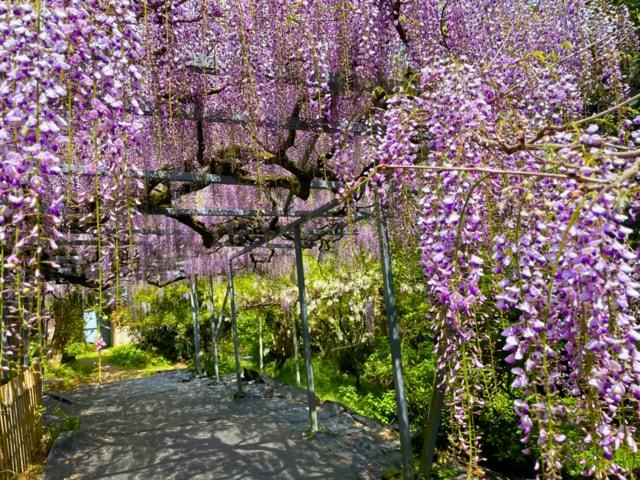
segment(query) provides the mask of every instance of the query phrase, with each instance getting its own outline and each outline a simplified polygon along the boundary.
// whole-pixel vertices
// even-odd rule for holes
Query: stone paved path
[[[222,385],[214,385],[209,378],[191,379],[185,371],[171,371],[144,378],[78,389],[65,395],[72,404],[60,404],[64,409],[81,419],[81,430],[63,433],[55,443],[47,461],[44,480],[81,479],[244,479],[381,479],[382,472],[399,462],[398,444],[389,430],[371,421],[348,412],[342,406],[326,402],[319,410],[319,421],[323,431],[312,439],[305,438],[308,419],[304,391],[270,381],[266,384],[244,385],[248,395],[242,399],[233,399],[235,388],[229,377]]]

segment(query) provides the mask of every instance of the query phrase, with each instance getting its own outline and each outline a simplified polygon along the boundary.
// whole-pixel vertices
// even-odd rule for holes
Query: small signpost
[[[99,320],[97,312],[90,310],[86,310],[83,312],[84,324],[84,329],[85,341],[91,344],[95,344],[96,340],[101,336],[107,347],[111,345],[111,340],[110,327],[103,321]]]
[[[86,342],[94,344],[98,336],[99,336],[97,315],[95,311],[87,311],[89,310],[83,312],[84,323],[85,325],[84,329],[85,337]]]

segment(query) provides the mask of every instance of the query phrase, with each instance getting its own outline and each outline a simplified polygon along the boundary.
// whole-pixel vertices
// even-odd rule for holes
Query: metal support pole
[[[218,319],[218,329],[220,326],[224,318],[224,311],[226,307],[229,296],[229,287],[227,284],[227,287],[220,312]]]
[[[223,301],[222,306],[220,310],[217,324],[218,330],[220,327],[224,319],[224,314],[228,299],[229,299],[229,287],[227,284],[227,287]]]
[[[44,369],[45,362],[48,357],[47,353],[48,347],[47,319],[45,307],[45,295],[43,294],[40,305],[40,316],[41,320],[40,327],[40,352],[38,365],[35,366],[38,368],[39,377],[42,391],[44,391],[45,384],[44,383],[45,378]],[[115,333],[115,327],[112,332],[112,336],[111,340],[112,346]]]
[[[316,401],[310,343],[310,335],[308,323],[306,299],[305,296],[305,286],[304,269],[302,253],[301,237],[300,226],[298,225],[293,229],[294,237],[297,277],[299,294],[300,312],[303,335],[305,360],[307,377],[307,390],[310,427],[312,433],[318,432],[318,424],[316,408]]]
[[[432,392],[423,446],[421,453],[420,464],[420,474],[425,480],[430,480],[432,475],[433,463],[434,456],[444,398],[443,381],[444,375],[442,371],[438,370],[435,375]],[[442,358],[440,353],[437,358]]]
[[[228,274],[228,287],[230,302],[230,307],[232,324],[234,348],[237,388],[236,397],[243,397],[242,380],[240,370],[239,341],[238,337],[237,320],[233,279],[232,263],[230,260]]]
[[[5,326],[6,325],[7,307],[3,301],[1,306],[0,304],[0,343],[0,380],[3,380],[8,377],[8,362],[5,353],[8,349],[9,346],[8,341],[7,330]],[[0,290],[0,295],[4,296],[4,292]],[[1,283],[0,287],[2,287]]]
[[[408,480],[413,478],[413,462],[407,404],[402,363],[400,331],[397,319],[396,301],[394,292],[388,234],[386,220],[383,214],[380,197],[376,193],[376,209],[380,249],[380,254],[383,282],[384,297],[386,310],[388,332],[393,364],[393,371],[397,412],[400,434],[403,478]]]
[[[27,368],[31,365],[30,350],[30,327],[28,322],[24,319],[22,327],[22,338],[23,342],[22,346],[23,364],[23,368]],[[28,307],[26,304],[24,307],[25,313],[29,311]],[[99,327],[98,332],[99,334]]]
[[[219,324],[216,317],[215,312],[213,281],[213,275],[209,275],[209,293],[210,305],[209,307],[211,319],[212,345],[212,355],[214,367],[214,374],[216,383],[220,383],[219,374],[218,352],[217,339],[218,330]]]
[[[293,341],[294,359],[296,375],[296,385],[299,389],[301,384],[301,379],[299,361],[299,354],[297,330],[296,325],[295,316],[290,312],[291,321],[291,325]]]
[[[191,295],[190,293],[193,320],[194,338],[194,360],[197,376],[201,375],[200,350],[200,330],[198,314],[199,310],[197,286],[197,276],[194,274],[191,275]]]
[[[261,316],[259,319],[259,370],[262,371],[264,367],[263,364],[263,320]]]

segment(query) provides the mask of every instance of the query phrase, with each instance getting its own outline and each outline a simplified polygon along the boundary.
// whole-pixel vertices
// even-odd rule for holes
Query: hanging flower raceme
[[[106,348],[107,345],[102,336],[99,336],[95,341],[95,348],[96,352],[99,352],[105,348]]]
[[[342,191],[351,200],[371,177],[381,186],[390,181],[402,188],[380,190],[389,202],[419,197],[422,263],[434,310],[439,366],[458,428],[455,444],[468,455],[472,469],[483,455],[473,425],[485,393],[476,381],[497,343],[503,348],[524,436],[541,455],[540,475],[557,478],[566,448],[592,451],[584,472],[603,478],[620,470],[611,459],[622,446],[635,450],[633,423],[627,420],[638,407],[637,259],[629,244],[629,228],[640,207],[633,195],[637,173],[638,118],[624,123],[621,132],[613,132],[617,116],[576,121],[587,110],[602,111],[627,97],[625,55],[635,37],[625,9],[587,1],[471,0],[392,2],[373,0],[114,1],[49,0],[3,2],[0,13],[0,286],[18,294],[0,297],[0,310],[9,310],[0,357],[17,359],[21,338],[40,323],[44,278],[59,276],[97,287],[100,311],[109,286],[118,299],[121,277],[157,275],[164,282],[192,273],[222,272],[228,265],[224,255],[211,256],[210,248],[256,240],[288,220],[242,219],[224,223],[212,217],[173,215],[180,223],[144,221],[133,212],[162,206],[244,208],[249,203],[274,210],[313,207],[333,198],[333,192],[311,190],[310,181],[356,180]],[[231,175],[261,188],[250,195],[236,187],[195,183],[178,185],[141,178],[145,170]],[[85,271],[70,273],[55,261],[66,252],[89,259]],[[81,231],[92,238],[73,250],[57,238]],[[369,318],[375,306],[360,302],[355,317]],[[157,230],[144,241],[133,235],[144,228]],[[255,266],[255,256],[237,259],[238,265]]]
[[[630,410],[636,417],[640,411],[640,379],[637,362],[640,355],[638,344],[640,325],[632,312],[638,297],[637,254],[630,249],[627,238],[632,231],[625,226],[627,203],[612,191],[586,193],[576,181],[563,182],[542,181],[533,185],[520,205],[515,221],[520,225],[513,235],[501,233],[495,241],[495,272],[504,276],[500,286],[504,289],[497,307],[519,313],[519,320],[504,330],[506,358],[515,376],[513,387],[524,389],[526,401],[520,402],[518,410],[526,439],[534,433],[540,448],[545,454],[543,471],[554,472],[561,443],[572,442],[568,448],[591,452],[591,461],[585,465],[585,474],[601,476],[621,471],[612,461],[615,451],[623,446],[636,450],[634,424],[627,419]],[[598,173],[606,178],[624,170],[626,162],[607,172],[613,165],[605,163]],[[569,440],[565,432],[567,423],[582,431],[582,436]],[[574,401],[570,404],[561,401],[566,396]],[[543,193],[545,200],[543,205],[537,204]]]
[[[86,195],[81,182],[65,181],[60,175],[63,169],[92,167],[89,171],[108,170],[114,175],[104,181],[112,190],[127,167],[121,161],[128,143],[136,137],[136,130],[127,116],[131,116],[131,103],[125,95],[135,95],[138,77],[135,64],[140,54],[135,12],[129,2],[102,3],[73,1],[22,2],[0,5],[0,126],[0,155],[3,167],[0,171],[0,203],[2,207],[0,234],[3,291],[10,287],[18,293],[17,298],[7,299],[11,310],[10,323],[16,331],[40,328],[45,279],[58,269],[53,258],[62,225],[62,212],[70,224],[78,225],[78,203],[70,204],[70,200],[82,200]],[[11,343],[9,350],[18,348],[18,343]]]
[[[491,338],[502,332],[507,363],[511,369],[524,441],[534,441],[541,456],[538,468],[542,478],[558,478],[566,450],[589,451],[584,473],[601,478],[622,472],[613,460],[616,449],[635,449],[633,417],[638,415],[638,332],[640,327],[634,315],[638,294],[636,254],[629,247],[628,211],[637,201],[625,193],[636,181],[634,167],[638,154],[620,153],[635,148],[632,122],[624,122],[628,130],[617,136],[601,133],[596,125],[569,123],[583,112],[584,88],[606,88],[622,78],[614,52],[627,40],[605,37],[606,24],[625,21],[608,11],[599,21],[590,5],[575,4],[573,11],[559,15],[543,6],[527,32],[548,39],[544,52],[534,35],[502,55],[500,44],[485,44],[476,53],[473,42],[485,41],[470,34],[480,28],[462,2],[454,2],[445,13],[461,20],[445,32],[446,47],[423,50],[440,53],[444,58],[421,70],[420,79],[389,100],[382,121],[385,129],[376,146],[378,162],[387,170],[427,172],[411,178],[423,193],[420,202],[424,272],[434,304],[439,364],[453,417],[460,426],[453,444],[468,456],[471,471],[481,459],[481,446],[474,431],[474,414],[482,404],[482,390],[475,380],[496,344]],[[609,74],[600,78],[580,73],[591,71],[591,65],[574,59],[573,48],[580,52],[595,41],[585,39],[585,31],[597,31],[595,43],[608,63]],[[579,27],[569,26],[570,42],[558,37],[549,42],[550,26],[567,19],[567,15],[590,20]],[[487,2],[498,18],[511,7]],[[507,38],[516,34],[503,25],[499,27]],[[527,57],[525,48],[542,49]],[[564,50],[567,61],[555,61]],[[451,55],[455,50],[470,56]],[[517,67],[507,67],[517,59]]]

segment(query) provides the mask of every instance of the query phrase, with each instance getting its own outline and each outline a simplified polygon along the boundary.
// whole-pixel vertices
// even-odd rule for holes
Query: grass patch
[[[94,350],[93,346],[84,342],[74,342],[66,346],[64,350],[65,357],[72,359],[82,355],[86,353],[90,353]]]
[[[62,432],[79,430],[81,425],[79,418],[70,415],[59,406],[55,408],[53,413],[60,419],[57,424],[48,428],[49,441],[48,442],[51,446],[53,443]]]
[[[79,348],[75,349],[75,358],[62,364],[57,368],[45,363],[45,379],[47,383],[47,389],[51,391],[64,391],[84,384],[105,383],[150,375],[169,368],[181,368],[181,364],[173,364],[164,358],[141,350],[133,345],[124,345],[103,351],[100,355],[96,352],[84,350],[81,354]],[[99,366],[101,362],[101,375],[99,375]]]
[[[144,351],[133,345],[122,345],[109,350],[105,357],[104,361],[112,365],[125,369],[142,369],[152,367],[167,367],[171,365],[169,361],[160,356],[154,355]]]

